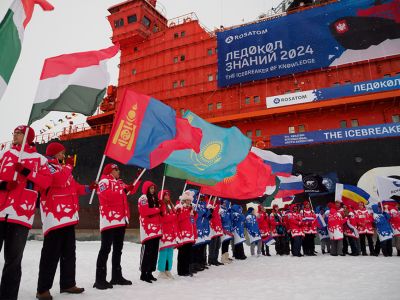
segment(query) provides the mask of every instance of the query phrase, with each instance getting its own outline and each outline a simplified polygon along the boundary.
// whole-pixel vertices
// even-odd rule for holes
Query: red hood
[[[151,186],[154,186],[156,189],[156,185],[151,181],[145,181],[143,184],[142,188],[142,192],[143,194],[147,194],[148,190]]]

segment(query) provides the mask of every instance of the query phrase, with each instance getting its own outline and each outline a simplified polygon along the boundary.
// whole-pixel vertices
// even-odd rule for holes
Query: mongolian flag
[[[220,181],[227,177],[233,176],[236,172],[237,165],[245,159],[249,152],[251,145],[251,141],[241,133],[239,129],[235,127],[229,128],[223,128],[209,123],[199,117],[190,111],[186,111],[183,118],[187,119],[192,126],[200,128],[203,133],[203,138],[201,142],[200,151],[197,155],[193,150],[186,150],[174,151],[165,162],[190,174],[198,178],[209,179]]]
[[[153,168],[160,164],[175,150],[190,149],[194,152],[199,152],[202,135],[201,130],[191,126],[187,120],[176,117],[175,111],[170,107],[151,97],[126,89],[123,93],[123,99],[119,108],[119,112],[114,121],[113,127],[105,151],[105,155],[124,164],[130,165],[134,165],[149,169]]]
[[[358,203],[362,202],[366,205],[368,205],[371,197],[370,194],[369,194],[362,189],[356,186],[345,184],[336,183],[335,196],[335,201],[343,202],[346,206],[351,206],[356,209],[358,208]]]
[[[29,120],[29,124],[44,117],[51,111],[57,111],[81,113],[88,116],[93,114],[104,97],[109,80],[109,74],[107,70],[107,61],[119,52],[119,45],[115,45],[105,49],[61,55],[56,57],[47,58],[44,63],[39,84],[34,102]]]
[[[237,199],[247,199],[259,197],[264,195],[267,186],[275,186],[275,176],[272,175],[271,168],[262,161],[258,156],[251,152],[250,152],[244,160],[238,164],[236,174],[223,180],[212,186],[201,186],[201,192],[205,194],[226,198]]]
[[[11,76],[19,58],[21,52],[25,29],[33,14],[35,4],[40,5],[43,10],[48,11],[52,10],[55,8],[45,0],[14,0],[0,24],[0,99],[5,91]]]

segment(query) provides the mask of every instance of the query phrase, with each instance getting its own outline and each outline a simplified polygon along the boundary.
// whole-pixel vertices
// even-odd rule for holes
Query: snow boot
[[[49,291],[46,291],[41,293],[37,292],[36,297],[37,299],[42,300],[52,300],[53,298]]]
[[[117,268],[112,270],[112,278],[110,282],[113,285],[132,285],[132,281],[125,279],[122,275],[122,270],[121,268]]]
[[[148,273],[146,272],[142,272],[140,278],[140,280],[150,283],[152,283],[152,281],[148,275]]]
[[[165,272],[168,278],[171,279],[175,279],[175,278],[170,271],[167,271]]]
[[[103,290],[113,288],[112,284],[106,281],[106,279],[107,269],[103,267],[100,267],[96,268],[96,280],[93,286],[93,288],[100,289],[98,290]]]
[[[160,270],[158,277],[160,279],[169,279],[168,274],[167,276],[166,272],[161,272]]]

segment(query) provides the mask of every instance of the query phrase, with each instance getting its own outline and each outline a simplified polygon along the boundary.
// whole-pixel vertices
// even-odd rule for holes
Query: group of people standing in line
[[[400,214],[396,206],[373,206],[372,214],[361,204],[355,211],[350,207],[342,207],[342,203],[329,204],[329,209],[319,207],[315,214],[308,201],[301,206],[294,204],[283,209],[274,206],[269,216],[262,204],[255,209],[250,207],[244,215],[241,205],[233,204],[227,199],[219,199],[199,194],[193,190],[184,191],[177,202],[173,201],[169,190],[157,190],[157,186],[149,180],[142,184],[142,194],[138,201],[140,228],[140,238],[142,245],[140,260],[140,280],[151,284],[158,279],[152,275],[158,268],[159,278],[172,280],[173,250],[178,249],[177,272],[179,276],[190,276],[206,269],[211,265],[229,264],[233,261],[229,256],[229,246],[231,244],[234,258],[240,260],[246,259],[243,244],[246,240],[245,232],[247,232],[251,255],[258,256],[262,254],[270,257],[269,246],[274,241],[277,255],[288,255],[291,251],[293,256],[301,256],[301,246],[305,255],[315,256],[315,234],[320,235],[322,254],[328,252],[332,255],[345,255],[350,244],[351,255],[367,255],[365,241],[367,237],[371,255],[378,255],[381,248],[384,256],[392,256],[392,238],[400,255]],[[36,299],[52,300],[51,290],[58,263],[60,264],[60,293],[81,294],[85,289],[77,287],[75,279],[76,251],[75,226],[78,222],[79,196],[96,190],[99,200],[101,244],[97,259],[94,288],[102,290],[111,288],[115,285],[132,285],[131,281],[122,276],[121,258],[125,233],[130,217],[127,195],[136,193],[139,184],[126,184],[120,178],[120,172],[117,164],[106,164],[99,182],[88,185],[81,185],[75,181],[72,175],[74,160],[65,156],[66,148],[56,141],[47,146],[45,156],[38,153],[33,143],[35,134],[32,128],[22,125],[14,130],[12,148],[0,152],[0,249],[4,247],[4,264],[0,287],[0,299],[17,299],[21,277],[21,262],[29,230],[32,226],[36,206],[40,207],[44,238],[40,262]],[[107,282],[107,261],[112,248],[111,280]],[[372,238],[375,227],[378,237],[377,245],[373,247]],[[26,143],[22,152],[22,144],[26,134]]]

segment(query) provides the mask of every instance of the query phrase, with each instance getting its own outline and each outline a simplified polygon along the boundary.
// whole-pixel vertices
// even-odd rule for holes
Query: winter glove
[[[18,161],[15,165],[15,170],[22,175],[26,177],[30,174],[31,171],[23,166],[24,165],[19,162]]]
[[[68,165],[73,166],[74,168],[75,164],[75,160],[73,156],[68,156],[65,161],[65,164]]]
[[[98,183],[94,181],[89,185],[90,192],[91,191],[92,191],[96,189],[97,189],[98,185]]]

